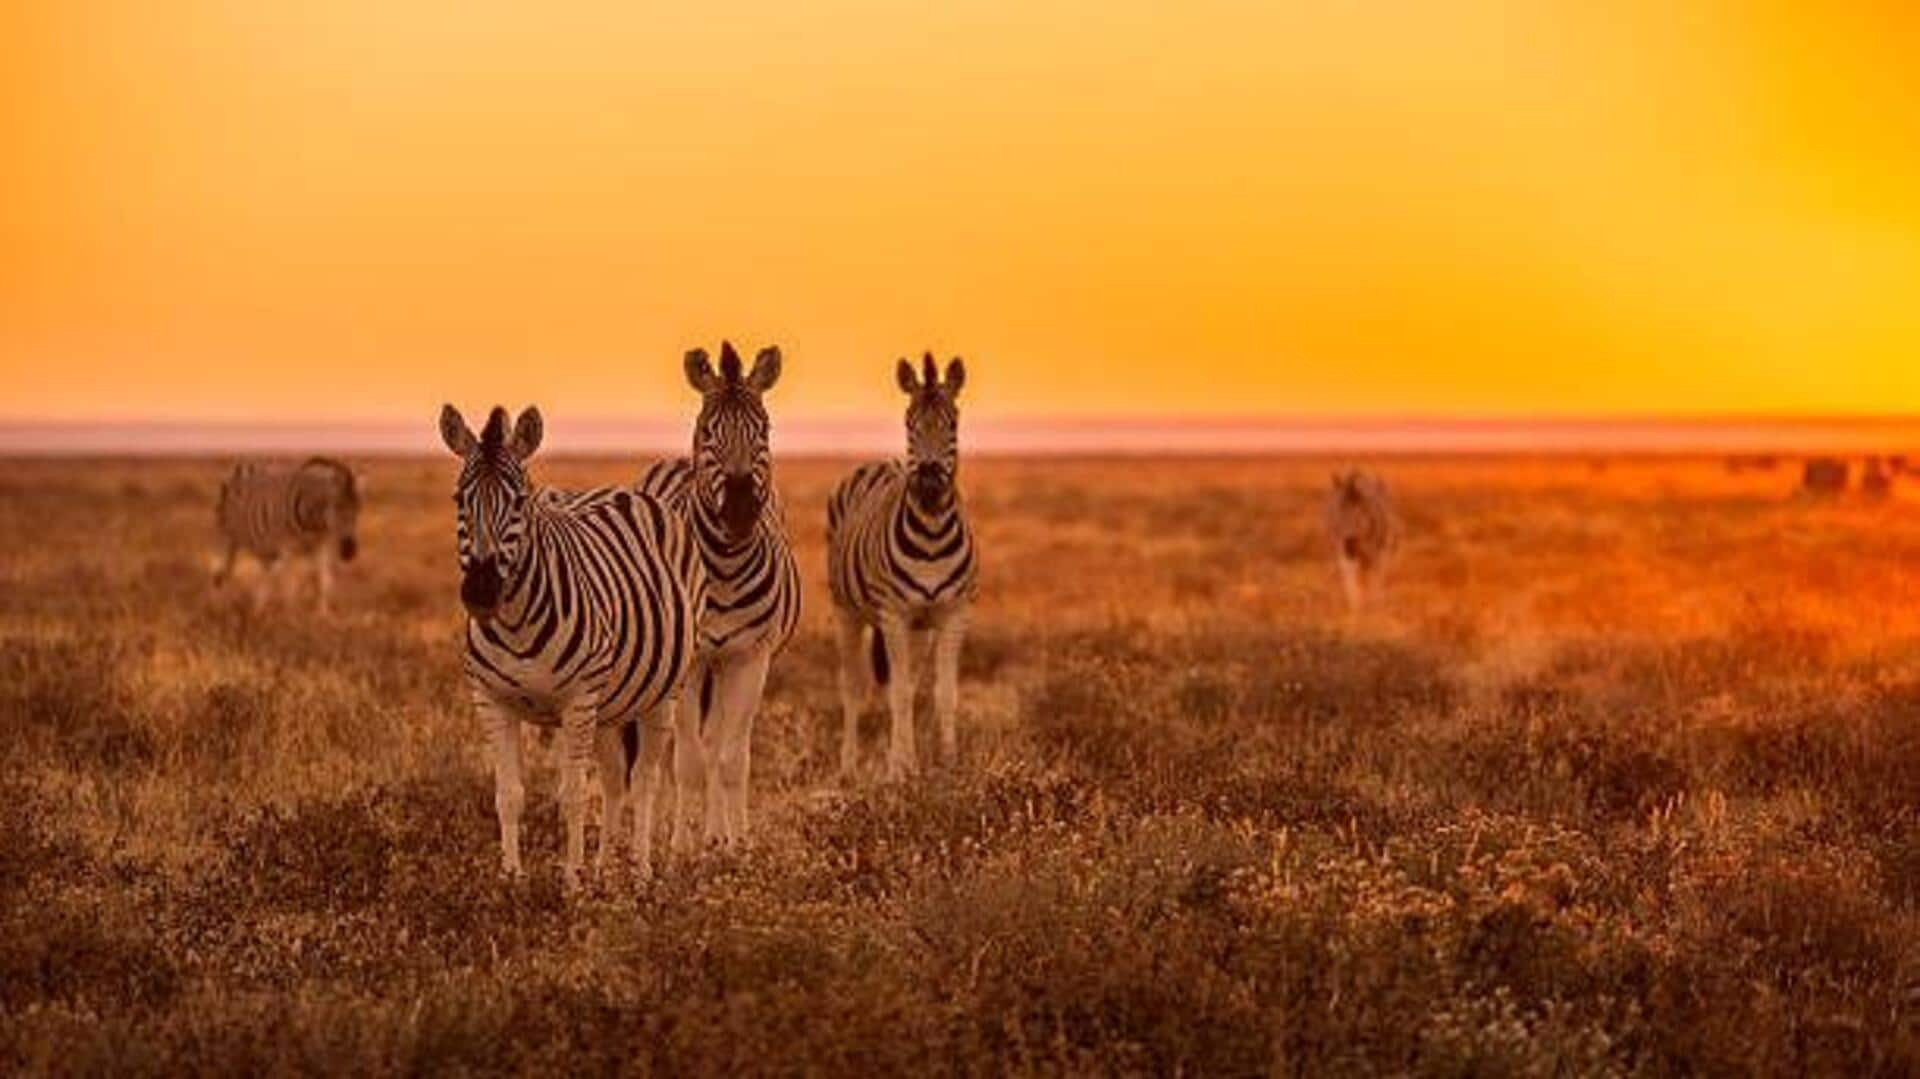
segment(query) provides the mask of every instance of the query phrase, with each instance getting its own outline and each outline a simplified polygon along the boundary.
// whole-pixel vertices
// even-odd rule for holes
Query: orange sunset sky
[[[687,412],[678,356],[691,343],[780,341],[789,361],[775,406],[790,416],[864,416],[897,411],[891,359],[927,346],[971,359],[970,407],[989,416],[1920,411],[1920,16],[1901,4],[1582,2],[1137,3],[1124,0],[691,4],[362,0],[304,4],[47,0],[5,6],[0,30],[0,419],[401,419],[430,415],[439,403],[540,402],[549,417]]]

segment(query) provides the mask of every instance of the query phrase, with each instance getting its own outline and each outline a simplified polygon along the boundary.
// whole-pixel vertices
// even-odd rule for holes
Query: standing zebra
[[[1383,594],[1386,570],[1398,546],[1399,528],[1386,484],[1378,475],[1357,468],[1333,474],[1326,510],[1326,522],[1350,611],[1356,613]]]
[[[675,742],[677,784],[676,845],[690,842],[691,832],[681,820],[697,785],[706,779],[707,838],[736,843],[747,829],[751,734],[772,660],[794,634],[800,617],[801,593],[797,566],[785,531],[783,510],[773,483],[769,419],[761,398],[781,374],[781,354],[777,348],[763,348],[747,374],[731,343],[722,342],[718,375],[704,350],[690,350],[683,361],[687,380],[703,396],[689,457],[658,462],[645,473],[638,487],[679,511],[689,522],[707,573],[707,593],[690,691],[698,707],[681,709]],[[710,738],[715,748],[712,779],[707,779],[706,744]]]
[[[520,874],[520,822],[524,799],[520,730],[523,721],[561,728],[561,798],[566,828],[563,872],[569,884],[576,882],[583,853],[588,759],[597,753],[606,815],[597,863],[607,864],[630,777],[635,792],[634,857],[643,874],[650,869],[653,797],[663,770],[674,702],[692,661],[705,575],[684,520],[639,490],[611,488],[566,492],[534,489],[524,465],[540,444],[544,427],[538,409],[527,408],[508,432],[507,412],[496,407],[478,438],[450,404],[439,417],[442,439],[463,462],[455,492],[462,601],[467,611],[465,670],[475,707],[490,727],[504,870]],[[621,733],[636,722],[646,723],[638,760],[631,768],[622,751]]]
[[[841,773],[851,779],[858,765],[857,723],[860,710],[874,682],[887,686],[891,724],[888,775],[900,779],[915,769],[913,718],[916,644],[931,634],[935,672],[934,700],[944,761],[957,759],[956,715],[958,663],[977,583],[977,551],[956,484],[958,464],[956,399],[966,377],[961,359],[951,360],[941,381],[932,353],[925,354],[921,378],[907,359],[899,360],[896,378],[910,400],[906,413],[907,460],[860,465],[835,488],[828,505],[827,542],[830,586],[839,617],[840,660],[839,683],[843,709]]]
[[[314,561],[319,609],[325,614],[330,608],[334,557],[350,562],[357,554],[357,520],[361,501],[354,471],[337,459],[315,456],[294,467],[249,462],[236,465],[222,485],[216,510],[216,526],[227,547],[223,562],[213,578],[217,588],[231,578],[239,554],[244,550],[259,561],[269,576],[277,576],[283,555],[310,555]],[[265,602],[265,583],[252,590],[256,609]]]

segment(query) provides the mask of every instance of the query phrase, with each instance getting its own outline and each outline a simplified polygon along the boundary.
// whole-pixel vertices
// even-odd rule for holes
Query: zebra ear
[[[944,383],[945,392],[949,399],[956,399],[965,382],[966,374],[964,362],[960,357],[953,357],[949,362],[946,369]]]
[[[705,350],[696,348],[685,352],[684,368],[688,382],[694,389],[704,395],[717,388],[717,379]]]
[[[770,346],[761,350],[757,355],[753,366],[747,377],[747,386],[757,393],[763,393],[777,382],[782,370],[782,356],[778,347]]]
[[[509,448],[516,458],[524,461],[535,453],[542,442],[544,427],[542,416],[536,406],[530,406],[521,412],[516,422]]]
[[[919,389],[919,380],[913,366],[909,360],[903,358],[898,361],[896,373],[898,383],[902,391],[910,395],[916,395]]]
[[[465,457],[474,449],[478,440],[467,425],[459,411],[451,403],[443,405],[439,423],[441,436],[448,449],[457,456]]]

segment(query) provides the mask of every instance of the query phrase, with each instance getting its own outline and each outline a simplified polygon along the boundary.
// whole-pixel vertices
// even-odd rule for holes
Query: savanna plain
[[[984,554],[983,587],[962,669],[962,764],[903,784],[836,785],[838,702],[822,547],[824,497],[845,462],[785,460],[777,472],[809,589],[802,633],[777,663],[753,742],[754,837],[746,850],[669,859],[648,883],[623,872],[562,892],[552,762],[533,738],[525,881],[502,880],[484,739],[462,689],[450,458],[367,460],[359,559],[340,574],[332,617],[315,617],[304,594],[250,611],[244,587],[210,588],[218,461],[7,461],[0,486],[0,1070],[35,1072],[1083,1073],[1540,1075],[1665,1073],[1915,1075],[1920,1058],[1920,502],[1796,498],[1788,471],[1731,474],[1713,461],[1387,460],[1407,536],[1382,609],[1348,618],[1320,521],[1329,463],[1292,460],[976,460],[961,475]],[[543,482],[573,485],[631,480],[641,461],[558,458],[534,462]],[[876,707],[864,728],[875,761],[884,723]]]

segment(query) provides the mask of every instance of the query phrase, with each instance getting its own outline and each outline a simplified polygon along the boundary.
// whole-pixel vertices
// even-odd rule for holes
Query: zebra
[[[896,379],[910,400],[905,415],[907,460],[862,464],[840,482],[830,497],[827,515],[828,575],[838,617],[840,693],[843,713],[840,768],[843,780],[851,780],[858,768],[858,714],[876,682],[887,687],[891,724],[888,777],[903,779],[916,769],[913,723],[915,684],[914,659],[931,635],[935,676],[934,703],[943,760],[957,760],[956,716],[958,664],[977,584],[978,552],[958,488],[957,397],[966,379],[963,360],[952,358],[941,379],[932,353],[924,354],[920,378],[908,360],[899,360]]]
[[[269,577],[277,576],[284,556],[310,556],[314,563],[318,607],[323,614],[330,612],[334,561],[351,562],[358,552],[357,527],[362,495],[354,471],[339,460],[315,455],[295,467],[247,461],[236,465],[220,488],[215,516],[217,532],[226,543],[226,553],[212,580],[217,589],[231,579],[240,552],[246,552],[260,562]],[[254,608],[265,605],[267,582],[252,589]]]
[[[524,801],[520,723],[559,727],[562,752],[560,795],[567,833],[561,868],[568,885],[576,884],[583,853],[588,759],[597,755],[605,818],[596,865],[607,865],[631,780],[635,797],[633,854],[640,873],[650,873],[653,807],[673,711],[694,655],[698,615],[704,601],[705,573],[685,522],[650,495],[629,487],[560,491],[534,488],[525,466],[542,441],[543,420],[531,406],[509,427],[506,409],[495,407],[478,437],[451,404],[439,417],[442,440],[463,461],[455,490],[460,595],[467,614],[464,668],[472,700],[491,733],[503,868],[510,877],[521,875],[520,822]],[[642,723],[637,762],[623,752],[623,735]]]
[[[696,786],[706,782],[706,837],[730,844],[741,841],[747,828],[751,733],[772,660],[794,636],[802,609],[798,568],[785,530],[783,509],[773,483],[769,419],[761,398],[779,379],[783,360],[777,347],[762,349],[748,373],[731,343],[722,342],[717,375],[703,349],[690,350],[683,359],[687,381],[703,397],[689,456],[656,462],[643,476],[638,487],[679,511],[689,522],[707,574],[707,592],[690,691],[697,686],[696,707],[680,709],[675,746],[676,785],[683,812],[676,813],[675,843],[683,847],[692,837],[680,820]],[[713,781],[707,781],[707,739],[714,743]]]
[[[1333,473],[1326,508],[1326,522],[1350,613],[1357,613],[1384,592],[1385,574],[1399,544],[1399,526],[1385,482],[1376,474],[1357,468]]]

